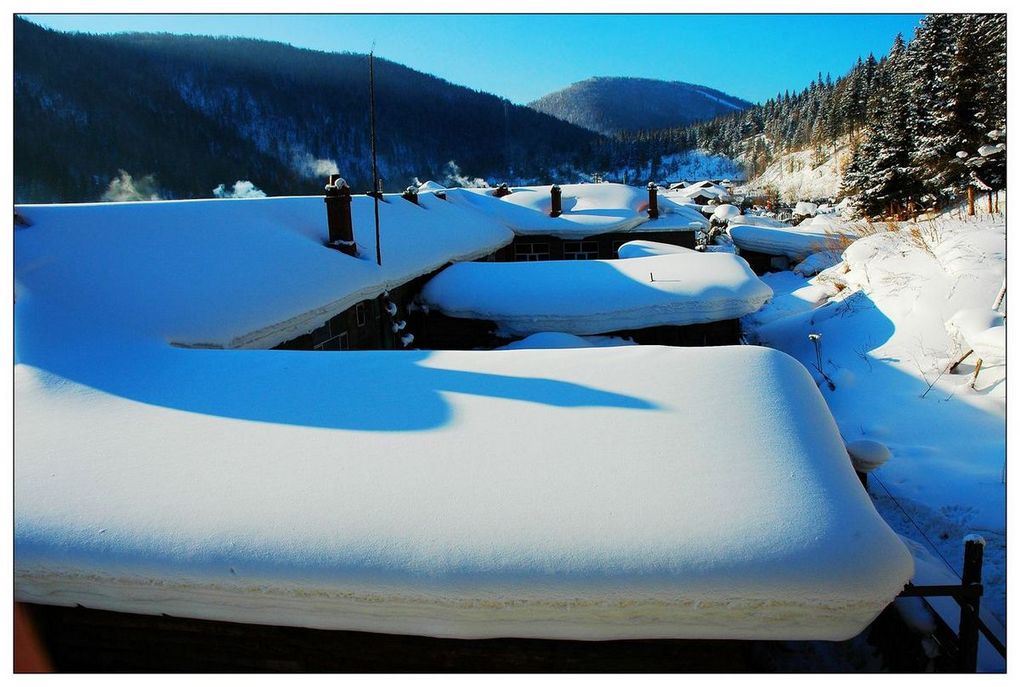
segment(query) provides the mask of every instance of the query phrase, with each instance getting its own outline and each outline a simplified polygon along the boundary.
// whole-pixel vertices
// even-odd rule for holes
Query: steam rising
[[[315,158],[312,154],[305,150],[299,148],[295,148],[292,153],[292,167],[301,175],[308,178],[315,178],[327,176],[331,174],[339,174],[339,169],[337,163],[331,159],[324,159]]]
[[[451,160],[446,165],[444,170],[446,175],[445,180],[446,187],[462,187],[485,188],[490,186],[484,179],[476,177],[472,178],[462,175],[460,168],[455,161]]]
[[[101,197],[101,201],[115,202],[160,200],[161,197],[156,187],[154,175],[147,175],[136,180],[124,170],[118,170],[119,176],[111,180],[107,189]]]
[[[251,181],[245,180],[237,180],[234,184],[232,189],[226,189],[224,184],[218,185],[212,192],[215,197],[220,198],[259,198],[266,197],[266,193],[255,186]]]

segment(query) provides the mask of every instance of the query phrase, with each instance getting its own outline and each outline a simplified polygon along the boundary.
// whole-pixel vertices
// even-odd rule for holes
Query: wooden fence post
[[[980,595],[970,598],[959,598],[961,608],[959,631],[960,650],[959,654],[960,670],[964,672],[976,672],[978,655]],[[983,558],[985,542],[983,538],[977,535],[968,535],[965,539],[964,563],[962,579],[962,586],[981,585]]]

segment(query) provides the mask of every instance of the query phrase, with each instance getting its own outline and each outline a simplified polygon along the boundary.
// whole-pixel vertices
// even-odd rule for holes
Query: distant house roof
[[[566,184],[561,186],[562,215],[550,218],[551,203],[550,186],[514,187],[511,194],[498,198],[493,195],[494,189],[458,189],[448,195],[452,202],[466,205],[502,222],[519,235],[549,235],[565,238],[582,238],[606,233],[644,231],[690,231],[693,224],[707,228],[707,223],[698,213],[673,202],[662,195],[658,198],[660,218],[652,221],[647,214],[648,194],[646,189],[611,183],[597,184]]]
[[[845,244],[841,237],[856,237],[856,230],[851,226],[829,215],[825,215],[807,219],[799,225],[794,227],[773,218],[745,215],[729,220],[728,233],[739,248],[777,256],[785,255],[790,258],[801,260],[814,253],[836,249]]]
[[[772,294],[771,289],[755,276],[744,260],[733,255],[708,255],[687,250],[677,253],[637,259],[556,262],[462,263],[452,265],[430,280],[421,293],[425,303],[449,316],[495,321],[507,335],[526,335],[547,330],[582,335],[666,325],[684,325],[734,319],[758,310]]]

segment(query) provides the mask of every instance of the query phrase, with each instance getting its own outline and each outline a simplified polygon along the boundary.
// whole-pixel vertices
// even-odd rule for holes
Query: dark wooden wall
[[[53,669],[59,672],[459,672],[569,672],[580,673],[613,672],[641,673],[650,672],[828,672],[921,671],[932,667],[923,654],[919,636],[910,632],[890,606],[867,631],[846,642],[721,641],[717,640],[634,640],[597,642],[527,639],[464,640],[258,625],[26,604],[25,608],[46,649]]]
[[[619,246],[630,241],[643,240],[681,246],[693,249],[695,245],[695,231],[648,231],[646,232],[616,232],[587,237],[582,239],[565,239],[548,235],[516,236],[511,243],[497,251],[486,260],[501,262],[576,259],[616,259]]]

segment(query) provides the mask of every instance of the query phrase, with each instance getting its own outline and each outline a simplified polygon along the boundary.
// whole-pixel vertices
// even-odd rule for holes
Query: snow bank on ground
[[[842,250],[828,250],[815,253],[808,256],[794,267],[792,271],[798,275],[804,277],[810,277],[815,275],[838,264],[842,261]]]
[[[824,303],[838,291],[828,283],[805,283],[804,279],[789,271],[781,271],[763,274],[760,279],[773,290],[773,297],[759,310],[744,316],[741,320],[742,331],[753,336],[763,324],[792,315],[809,311]]]
[[[968,387],[976,359],[972,356],[952,375],[946,369],[967,349],[947,333],[956,314],[973,308],[988,312],[1005,276],[1005,221],[1002,215],[965,220],[945,215],[933,221],[898,225],[895,231],[877,233],[856,241],[843,252],[846,262],[798,284],[795,275],[786,276],[781,292],[775,281],[765,278],[778,295],[758,313],[743,320],[745,335],[751,340],[794,354],[815,375],[846,440],[873,439],[889,446],[894,457],[877,471],[871,489],[876,498],[888,491],[896,499],[879,508],[907,537],[926,538],[960,570],[964,535],[977,530],[988,540],[985,574],[988,585],[987,607],[1004,621],[1005,471],[1005,366],[1000,360],[982,368],[974,390]],[[781,295],[810,287],[831,288],[833,295],[818,307],[798,312]],[[821,371],[817,366],[818,352],[807,336],[820,333]],[[832,391],[821,376],[822,371],[836,386]],[[895,515],[901,507],[911,514],[909,518]],[[914,522],[923,527],[923,537],[915,529]]]
[[[966,350],[972,349],[977,359],[982,359],[984,363],[1004,363],[1006,352],[1005,317],[998,311],[985,308],[970,308],[959,311],[947,321],[947,330],[956,341],[960,348]]]
[[[694,253],[692,249],[665,243],[642,240],[636,240],[622,244],[617,251],[619,258],[623,259],[682,253]]]
[[[560,332],[540,332],[495,349],[496,350],[552,349],[586,348],[599,347],[627,346],[636,345],[633,341],[621,337],[603,336],[593,336],[581,337]]]
[[[23,318],[38,315],[48,321],[61,321],[66,329],[88,329],[112,340],[132,336],[195,346],[267,348],[311,330],[356,303],[455,260],[469,260],[486,255],[511,241],[514,234],[496,221],[427,194],[420,197],[419,206],[389,194],[380,206],[382,268],[376,266],[373,200],[365,195],[353,197],[352,216],[360,258],[353,258],[323,245],[328,237],[324,199],[316,197],[19,206],[18,210],[34,224],[16,232],[15,270],[18,301],[44,300],[53,310],[22,315],[17,325],[23,336],[52,336],[45,323],[25,322]]]
[[[728,231],[733,241],[740,249],[778,256],[784,256],[799,261],[812,254],[826,250],[839,250],[849,240],[856,237],[855,231],[850,225],[834,223],[813,224],[822,216],[809,219],[797,226],[768,226],[756,219],[753,224],[741,222],[745,217],[735,218],[729,222]]]
[[[430,306],[449,316],[496,321],[507,335],[524,335],[545,331],[558,331],[581,335],[603,333],[665,325],[684,325],[738,318],[756,310],[771,296],[771,290],[755,276],[745,261],[733,255],[689,252],[627,260],[560,261],[505,263],[474,262],[451,265],[425,285],[420,297]]]
[[[550,186],[514,187],[511,194],[498,198],[494,194],[496,189],[451,189],[447,195],[452,203],[473,208],[501,222],[519,235],[537,234],[568,238],[579,238],[612,232],[647,231],[692,231],[692,226],[708,228],[707,220],[699,213],[660,197],[658,201],[660,217],[652,221],[647,215],[648,193],[646,189],[611,183],[597,184],[570,184],[561,186],[562,215],[550,218],[551,204]]]
[[[640,347],[488,352],[373,352],[221,351],[176,349],[156,342],[127,342],[118,351],[87,350],[88,380],[24,362],[16,367],[15,591],[21,601],[232,621],[456,637],[843,639],[859,633],[896,594],[913,570],[908,551],[877,515],[857,481],[825,403],[800,365],[781,353],[753,347],[691,349]],[[727,417],[727,432],[706,431],[704,417]],[[85,344],[72,336],[53,347]],[[18,302],[23,312],[39,305]]]

